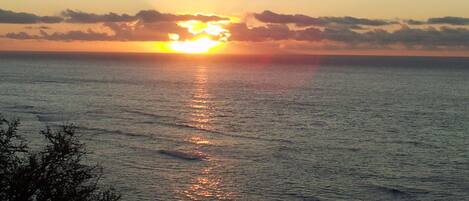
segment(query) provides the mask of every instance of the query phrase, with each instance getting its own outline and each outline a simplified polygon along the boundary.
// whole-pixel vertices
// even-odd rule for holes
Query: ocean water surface
[[[70,122],[76,124],[91,154],[90,160],[105,167],[105,182],[115,186],[123,195],[123,200],[469,200],[469,58],[321,56],[262,56],[248,57],[236,56],[192,57],[176,55],[63,53],[5,53],[0,53],[0,112],[6,117],[22,119],[21,131],[28,132],[28,139],[38,146],[42,144],[38,129]],[[182,156],[189,156],[200,160],[190,160]]]

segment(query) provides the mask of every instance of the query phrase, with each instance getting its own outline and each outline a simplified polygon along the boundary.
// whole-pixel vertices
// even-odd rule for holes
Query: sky
[[[469,56],[469,1],[465,0],[392,0],[255,0],[196,0],[122,0],[118,1],[106,0],[60,0],[0,0],[0,50],[37,51],[90,51],[121,52],[164,52],[207,53],[260,54],[351,54],[406,55],[442,55]]]

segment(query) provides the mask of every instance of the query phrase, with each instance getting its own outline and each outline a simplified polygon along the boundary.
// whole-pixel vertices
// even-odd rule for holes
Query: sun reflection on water
[[[213,144],[210,141],[198,136],[192,136],[189,140],[189,142],[199,145],[206,145]]]
[[[207,68],[203,66],[197,68],[195,76],[194,87],[192,98],[190,104],[190,108],[192,109],[192,113],[190,115],[190,122],[191,126],[201,129],[205,129],[208,130],[212,129],[211,122],[211,117],[212,113],[210,109],[210,105],[209,102],[211,97],[207,90],[207,81],[208,79]]]
[[[208,167],[201,170],[201,176],[195,178],[195,183],[191,185],[191,186],[188,190],[184,191],[188,198],[192,200],[232,200],[232,193],[224,192],[221,188],[222,183],[222,179],[217,175],[212,173],[212,167]]]
[[[231,200],[232,194],[223,189],[223,179],[221,175],[214,170],[218,167],[221,167],[220,161],[210,155],[205,162],[204,167],[199,170],[194,178],[191,178],[191,184],[187,189],[183,191],[184,195],[190,200]],[[207,84],[208,78],[208,68],[201,66],[196,69],[192,98],[189,103],[189,106],[192,111],[189,115],[189,125],[192,127],[204,130],[213,130],[213,108],[211,100],[212,98],[208,90]],[[210,145],[214,144],[206,135],[193,133],[185,140],[195,145],[195,150],[198,151]]]

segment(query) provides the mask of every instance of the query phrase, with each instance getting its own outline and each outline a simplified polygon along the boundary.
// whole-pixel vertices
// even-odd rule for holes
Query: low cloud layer
[[[166,13],[162,13],[155,10],[141,10],[134,15],[124,14],[119,14],[111,12],[106,14],[97,14],[68,9],[64,11],[58,16],[39,16],[34,14],[22,12],[17,12],[0,9],[0,23],[13,24],[25,24],[48,23],[95,23],[118,22],[131,22],[140,20],[146,22],[162,22],[167,21],[172,22],[192,20],[198,20],[203,22],[212,21],[228,20],[230,18],[212,15],[182,15]]]
[[[278,14],[268,10],[261,13],[255,13],[254,16],[256,19],[264,23],[287,24],[294,24],[298,26],[323,26],[335,23],[335,24],[352,25],[382,26],[384,25],[397,24],[398,22],[387,20],[381,20],[361,18],[357,18],[348,16],[344,17],[319,17],[317,18],[299,14],[292,15],[288,14]]]
[[[178,26],[174,23],[167,22],[151,23],[146,23],[140,22],[136,24],[119,23],[111,22],[103,23],[103,26],[110,29],[114,33],[108,33],[93,31],[91,28],[85,31],[75,30],[64,32],[53,32],[40,29],[39,34],[31,34],[26,32],[10,33],[5,34],[4,37],[14,39],[19,39],[26,40],[31,39],[57,41],[164,41],[168,40],[168,33],[178,33],[182,39],[186,39],[192,36],[186,29]]]
[[[15,24],[25,24],[46,23],[59,23],[63,21],[64,20],[60,17],[56,16],[39,16],[34,14],[22,12],[16,12],[0,9],[0,23]]]
[[[25,32],[11,33],[6,33],[5,37],[13,39],[23,39],[21,40],[32,39],[50,40],[54,41],[112,41],[116,38],[105,33],[99,33],[92,30],[84,31],[70,31],[62,33],[60,32],[55,32],[50,34],[40,29],[40,33],[36,35],[34,34],[29,34]]]
[[[134,15],[110,13],[106,14],[99,14],[89,13],[67,9],[61,13],[65,22],[74,23],[94,23],[117,22],[130,22],[139,20],[150,23],[155,22],[172,22],[192,20],[196,20],[205,22],[212,21],[229,20],[229,18],[212,15],[179,15],[167,13],[161,13],[155,10],[142,10]]]
[[[455,25],[469,25],[469,18],[458,17],[454,17],[446,16],[448,17],[432,18],[431,18],[426,21],[408,20],[406,22],[411,25],[434,25],[438,24]]]
[[[385,48],[394,45],[401,45],[409,48],[422,47],[420,48],[435,49],[449,47],[460,49],[469,49],[469,30],[462,28],[452,28],[448,27],[436,28],[429,28],[423,29],[404,26],[397,30],[393,31],[389,31],[382,29],[374,29],[363,32],[358,32],[348,29],[336,29],[326,28],[323,30],[316,28],[310,28],[299,30],[293,30],[284,25],[269,25],[262,27],[249,28],[244,24],[233,24],[230,28],[232,35],[232,40],[239,41],[247,41],[256,42],[267,41],[286,40],[307,41],[311,42],[326,41],[339,42],[344,44],[349,47],[356,47],[362,45],[375,48]]]
[[[373,19],[349,17],[315,17],[299,14],[282,14],[269,11],[251,14],[257,22],[257,26],[249,26],[247,22],[232,23],[223,25],[230,33],[229,41],[254,42],[298,41],[303,42],[320,42],[338,44],[343,48],[374,48],[387,49],[397,45],[409,49],[446,49],[469,50],[469,29],[465,26],[469,25],[469,18],[449,17],[431,18],[425,21],[413,20],[397,20]],[[179,26],[177,22],[192,20],[196,20],[204,22],[215,22],[229,19],[225,17],[213,15],[184,15],[165,13],[161,13],[155,10],[142,10],[133,15],[112,13],[98,14],[72,10],[65,10],[58,16],[39,16],[34,14],[9,11],[0,9],[0,23],[17,24],[33,24],[25,27],[25,31],[6,33],[0,37],[21,40],[81,41],[169,41],[168,34],[173,33],[179,35],[180,40],[184,40],[194,38],[187,28]],[[52,27],[40,25],[51,23],[92,24],[101,27],[99,32],[92,29],[84,30],[73,30],[62,32],[54,31]]]

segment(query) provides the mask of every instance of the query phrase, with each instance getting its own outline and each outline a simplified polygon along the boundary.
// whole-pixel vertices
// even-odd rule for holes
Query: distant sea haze
[[[314,56],[295,55],[259,56],[196,56],[149,54],[0,52],[0,111],[5,117],[22,119],[20,130],[29,133],[28,140],[40,147],[42,136],[33,134],[48,125],[53,126],[68,122],[76,124],[91,154],[90,161],[99,162],[106,170],[104,180],[115,185],[123,195],[123,200],[427,200],[469,200],[469,58],[447,57]]]

